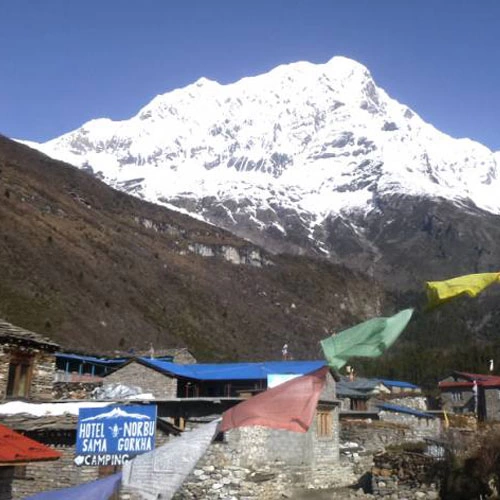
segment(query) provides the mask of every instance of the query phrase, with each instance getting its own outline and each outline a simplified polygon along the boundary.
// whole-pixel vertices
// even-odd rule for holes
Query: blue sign
[[[137,455],[153,450],[155,443],[156,419],[156,405],[135,405],[131,406],[110,406],[95,408],[80,408],[77,431],[76,453],[75,464],[80,465],[120,465]]]

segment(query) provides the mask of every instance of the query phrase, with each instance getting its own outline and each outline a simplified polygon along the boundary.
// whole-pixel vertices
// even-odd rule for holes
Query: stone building
[[[38,334],[13,325],[0,319],[0,399],[51,400],[55,371],[55,351],[59,348],[58,344],[51,341]]]
[[[62,454],[38,442],[24,436],[3,425],[0,425],[0,500],[10,500],[13,496],[13,485],[18,477],[23,474],[28,464],[35,463],[44,466],[46,461],[58,460]]]
[[[479,420],[500,420],[500,376],[492,375],[475,374],[463,372],[453,372],[450,376],[439,382],[438,387],[439,387],[444,408],[455,413],[472,413],[476,415]]]
[[[153,394],[154,398],[158,400],[178,398],[178,381],[176,376],[156,367],[143,362],[140,357],[127,362],[105,377],[103,382],[107,385],[119,383],[128,386],[137,386],[141,388],[143,392]]]
[[[339,413],[340,403],[335,396],[335,382],[332,376],[328,373],[326,385],[320,397],[313,422],[308,431],[304,433],[286,431],[257,426],[243,427],[233,429],[225,433],[224,439],[236,465],[246,467],[257,467],[278,462],[286,466],[310,467],[312,469],[319,469],[337,464],[339,460]]]
[[[119,470],[120,466],[77,466],[74,461],[76,448],[76,433],[78,417],[74,414],[66,413],[62,415],[45,415],[41,417],[24,413],[9,415],[2,415],[0,406],[0,422],[26,437],[35,440],[42,445],[50,446],[56,453],[58,458],[57,462],[46,462],[42,463],[30,461],[20,463],[11,477],[10,486],[13,500],[19,500],[40,492],[75,486],[108,476]],[[179,431],[163,419],[157,419],[156,446],[164,444],[171,435],[178,435]]]
[[[339,402],[335,397],[335,381],[329,374],[327,384],[320,397],[312,424],[306,433],[274,429],[261,426],[253,426],[234,428],[218,436],[174,498],[180,500],[198,498],[212,498],[215,490],[219,493],[218,498],[258,498],[269,499],[289,497],[291,488],[323,488],[351,484],[354,479],[345,468],[339,457]]]

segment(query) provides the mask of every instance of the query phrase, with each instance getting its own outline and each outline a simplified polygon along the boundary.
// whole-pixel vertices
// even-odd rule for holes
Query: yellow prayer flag
[[[500,282],[500,272],[494,273],[486,273],[466,275],[443,281],[435,281],[426,283],[428,302],[430,307],[436,306],[454,297],[464,294],[474,297],[480,293],[486,288],[496,282]]]

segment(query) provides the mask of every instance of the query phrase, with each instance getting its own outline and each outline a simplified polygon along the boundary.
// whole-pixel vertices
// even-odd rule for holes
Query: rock
[[[268,481],[275,478],[277,474],[272,472],[257,471],[250,474],[246,477],[246,480],[249,481],[257,483]]]
[[[194,476],[198,477],[202,475],[203,475],[203,470],[199,469],[195,469],[193,472]]]
[[[212,489],[214,490],[218,490],[222,488],[224,486],[220,483],[215,483],[212,485]]]

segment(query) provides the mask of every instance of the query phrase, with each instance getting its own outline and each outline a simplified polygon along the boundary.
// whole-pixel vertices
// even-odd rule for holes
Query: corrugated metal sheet
[[[45,445],[26,437],[0,424],[0,463],[4,464],[8,463],[11,464],[38,461],[55,460],[60,458],[61,454]]]
[[[400,413],[404,413],[423,418],[436,418],[435,415],[408,407],[386,403],[378,404],[377,407],[382,410]]]
[[[141,362],[163,372],[181,377],[199,380],[254,380],[267,379],[267,374],[292,374],[305,375],[326,365],[325,361],[277,361],[254,363],[229,363],[207,364],[193,364],[185,365],[148,358],[140,358]]]
[[[392,380],[384,379],[380,379],[380,381],[389,387],[395,387],[413,389],[417,389],[420,388],[416,385],[412,384],[408,382]]]

